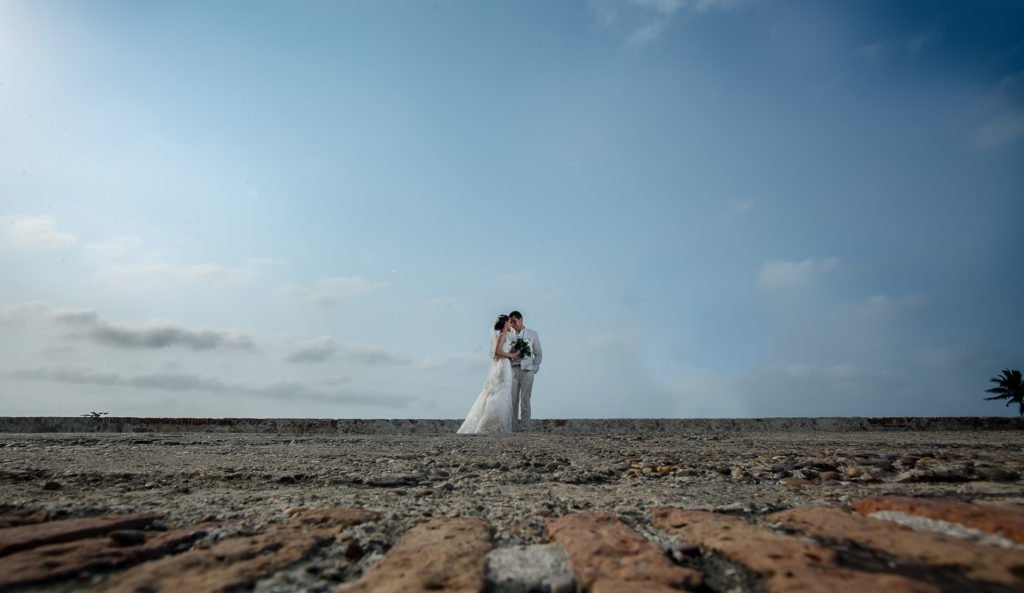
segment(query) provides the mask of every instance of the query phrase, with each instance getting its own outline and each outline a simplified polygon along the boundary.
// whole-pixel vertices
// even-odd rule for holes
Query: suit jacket
[[[522,369],[537,372],[542,362],[543,355],[540,341],[537,332],[525,327],[523,337],[530,341],[533,356],[531,357],[520,359],[520,364]]]

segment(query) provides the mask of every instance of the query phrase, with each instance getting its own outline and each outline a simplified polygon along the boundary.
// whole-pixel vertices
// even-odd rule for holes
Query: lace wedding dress
[[[512,432],[512,404],[511,393],[512,371],[509,359],[503,358],[493,361],[483,389],[472,406],[465,420],[457,432],[461,434],[476,434],[506,432]],[[512,347],[512,334],[508,333],[502,347],[504,352],[510,352]],[[494,353],[499,333],[493,332],[489,353]]]

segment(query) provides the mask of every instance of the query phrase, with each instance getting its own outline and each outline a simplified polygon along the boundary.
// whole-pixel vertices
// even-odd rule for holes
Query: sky
[[[77,415],[100,410],[116,416],[407,418],[463,418],[484,383],[492,319],[515,308],[538,333],[545,357],[533,389],[533,413],[538,418],[1017,415],[1018,409],[983,400],[991,376],[1024,365],[1021,262],[1024,244],[1024,3],[1009,1],[872,0],[316,1],[0,1],[0,415]]]

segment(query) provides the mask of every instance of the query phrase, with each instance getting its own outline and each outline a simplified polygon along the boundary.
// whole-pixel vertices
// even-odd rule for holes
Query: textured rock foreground
[[[1024,435],[1021,431],[819,432],[644,434],[528,434],[464,437],[449,434],[312,436],[257,434],[0,434],[0,590],[189,591],[594,591],[796,592],[807,591],[1007,592],[1024,590]]]

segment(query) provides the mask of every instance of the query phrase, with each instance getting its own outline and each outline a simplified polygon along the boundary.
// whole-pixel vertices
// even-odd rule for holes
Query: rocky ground
[[[0,434],[0,590],[105,590],[408,591],[424,590],[477,591],[780,591],[851,590],[962,591],[1020,591],[1024,586],[1024,431],[898,432],[777,432],[772,434],[436,435],[323,436],[187,434]]]

